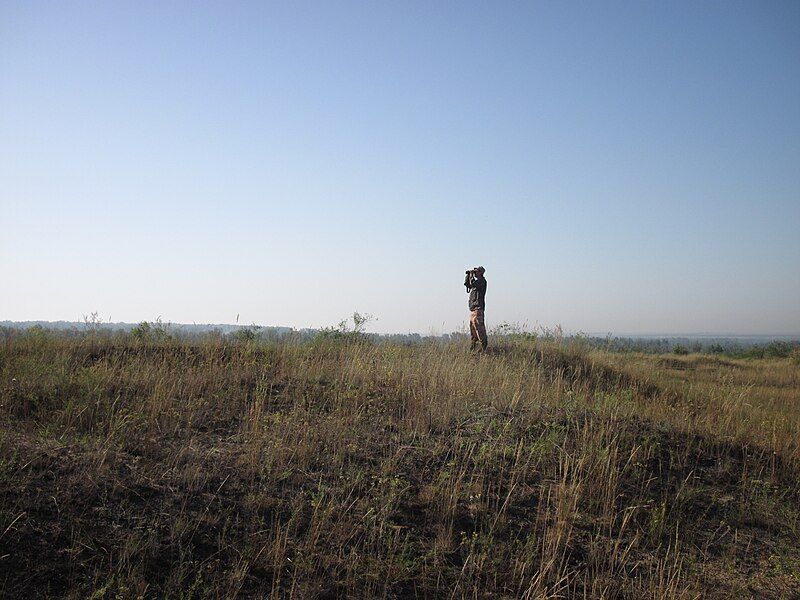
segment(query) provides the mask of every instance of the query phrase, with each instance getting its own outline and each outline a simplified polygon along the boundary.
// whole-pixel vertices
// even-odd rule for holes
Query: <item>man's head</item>
[[[473,268],[473,271],[476,276],[482,276],[485,272],[485,268],[482,266],[478,266]]]

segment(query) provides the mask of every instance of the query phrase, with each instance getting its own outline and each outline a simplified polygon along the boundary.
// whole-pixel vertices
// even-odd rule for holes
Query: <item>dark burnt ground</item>
[[[358,595],[367,596],[392,561],[379,546],[371,557],[367,552],[370,527],[403,534],[403,569],[392,573],[391,597],[435,596],[456,584],[467,560],[490,529],[495,581],[479,581],[489,595],[512,595],[519,592],[500,583],[514,577],[504,570],[546,524],[535,520],[545,483],[556,483],[547,464],[517,482],[512,502],[497,523],[496,512],[459,497],[452,515],[443,518],[435,487],[452,458],[441,441],[409,439],[390,433],[382,445],[355,450],[345,466],[336,470],[323,453],[309,471],[288,473],[262,490],[260,481],[244,477],[235,464],[239,450],[235,439],[207,436],[185,440],[158,440],[144,453],[112,451],[99,466],[96,451],[6,436],[3,444],[12,446],[13,461],[5,463],[0,495],[4,527],[17,518],[0,540],[0,579],[5,598],[81,596],[106,586],[117,593],[155,597],[195,587],[194,596],[239,590],[244,597],[268,593],[280,576],[288,583],[294,575],[294,562],[310,560],[303,552],[314,515],[314,499],[325,493],[336,500],[336,511],[311,563],[302,567],[301,596],[345,597],[356,580]],[[707,597],[727,597],[736,590],[761,598],[788,598],[800,592],[796,570],[800,563],[796,536],[800,503],[792,482],[772,481],[758,452],[637,424],[629,426],[630,442],[654,448],[650,456],[623,479],[618,504],[641,506],[626,530],[605,522],[586,499],[566,550],[566,561],[576,573],[588,573],[600,543],[633,545],[624,567],[626,579],[652,567],[657,549],[677,536]],[[275,534],[283,526],[290,531],[281,566],[257,557],[239,580],[230,579],[243,557],[273,551]],[[550,431],[558,438],[570,424],[555,420],[515,435],[533,445]],[[173,455],[185,453],[185,467],[202,464],[203,476],[195,482],[174,467]],[[459,443],[484,442],[493,436],[489,429],[476,427],[462,431]],[[449,538],[449,551],[437,557],[428,556],[442,535]],[[497,471],[511,470],[511,457],[499,454],[491,459]],[[369,519],[393,492],[396,496],[377,522]],[[636,597],[621,581],[616,596]],[[585,585],[577,579],[570,584],[573,594],[581,593]],[[497,496],[505,497],[509,486],[501,477]],[[114,579],[122,579],[141,583],[133,590]],[[750,484],[742,485],[742,472],[749,472]],[[477,459],[466,469],[480,470]]]

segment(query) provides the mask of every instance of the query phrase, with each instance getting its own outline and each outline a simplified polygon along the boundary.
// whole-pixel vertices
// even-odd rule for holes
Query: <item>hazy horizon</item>
[[[610,335],[614,337],[634,339],[639,338],[645,339],[652,338],[743,339],[747,338],[760,339],[775,339],[800,340],[800,332],[779,333],[775,332],[766,332],[745,334],[733,332],[636,332],[571,331],[563,328],[563,335],[583,335],[593,337],[604,337]],[[192,323],[164,320],[159,317],[144,320],[152,324],[160,323],[168,327],[228,328],[291,329],[298,331],[313,331],[328,327],[337,327],[340,323],[333,323],[322,326],[310,326],[294,327],[278,324],[256,323]],[[52,321],[37,319],[20,321],[0,320],[0,326],[5,325],[13,326],[39,324],[65,324],[80,328],[92,326],[91,322],[86,320],[88,316],[84,314],[84,320],[60,320]],[[367,333],[379,333],[379,335],[438,335],[457,333],[470,334],[467,326],[450,331],[435,332],[405,331],[377,332],[373,331],[375,322],[366,325]],[[100,325],[104,327],[134,327],[143,321],[119,321],[103,320],[98,316]],[[546,329],[525,327],[523,331],[544,333]],[[345,319],[348,327],[352,328],[353,324],[352,319]],[[550,334],[554,331],[549,329]],[[518,324],[507,324],[513,326]]]
[[[315,328],[332,325],[356,311],[377,316],[368,330],[381,333],[442,333],[464,329],[468,316],[463,271],[479,263],[487,267],[487,327],[509,322],[579,331],[634,335],[663,331],[737,335],[800,335],[800,2],[538,4],[293,4],[179,5],[58,3],[6,3],[0,6],[0,278],[0,320],[78,320],[93,311],[119,322],[236,323]]]

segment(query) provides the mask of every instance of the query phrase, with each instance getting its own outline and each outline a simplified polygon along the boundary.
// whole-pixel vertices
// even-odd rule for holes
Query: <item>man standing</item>
[[[471,349],[475,350],[479,342],[482,351],[486,350],[488,342],[484,319],[485,303],[485,298],[487,283],[484,277],[485,270],[483,266],[479,266],[467,271],[464,284],[469,295],[471,345]]]

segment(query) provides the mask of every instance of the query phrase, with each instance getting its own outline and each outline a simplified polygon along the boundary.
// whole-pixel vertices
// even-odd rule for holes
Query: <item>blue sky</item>
[[[462,272],[477,263],[487,267],[487,325],[505,321],[594,332],[631,333],[799,333],[800,329],[800,2],[406,3],[146,3],[3,2],[0,6],[0,319],[79,319],[93,310],[114,321],[235,322],[312,327],[332,324],[356,310],[377,316],[372,331],[436,333],[462,329],[468,319]]]

